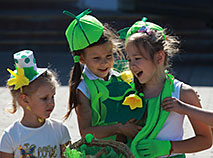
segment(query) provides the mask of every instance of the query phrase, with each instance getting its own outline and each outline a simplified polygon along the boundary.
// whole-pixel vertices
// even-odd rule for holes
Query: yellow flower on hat
[[[121,79],[126,82],[129,83],[131,83],[133,80],[133,75],[131,71],[125,71],[121,73]]]
[[[9,78],[8,85],[10,86],[15,85],[14,90],[16,90],[26,85],[29,85],[29,80],[24,74],[24,69],[22,68],[17,68],[17,74],[13,72],[13,71],[8,68],[7,70],[15,77],[10,79]]]
[[[131,95],[127,96],[122,104],[125,105],[129,105],[131,110],[134,110],[136,108],[142,108],[143,107],[142,100],[138,95],[134,94],[129,94]]]

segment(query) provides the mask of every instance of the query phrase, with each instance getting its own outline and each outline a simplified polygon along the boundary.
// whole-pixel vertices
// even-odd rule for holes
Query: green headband
[[[127,27],[123,29],[118,31],[119,35],[120,33],[120,38],[122,39],[126,39],[131,35],[138,32],[144,32],[148,34],[149,34],[149,30],[154,30],[162,32],[162,35],[166,41],[166,37],[164,33],[163,32],[163,28],[158,25],[155,24],[150,22],[146,22],[147,18],[145,17],[143,17],[141,21],[138,21],[134,23],[131,27]]]
[[[98,41],[103,33],[103,30],[104,28],[101,22],[99,21],[94,17],[90,15],[86,15],[92,12],[88,9],[76,16],[73,14],[67,11],[63,11],[63,13],[74,18],[74,19],[68,27],[65,33],[66,37],[68,41],[69,45],[71,51],[75,51],[83,49],[94,43]]]

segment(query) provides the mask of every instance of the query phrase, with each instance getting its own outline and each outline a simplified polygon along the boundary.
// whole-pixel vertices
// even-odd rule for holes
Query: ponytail
[[[7,109],[8,112],[12,114],[14,114],[17,110],[17,103],[15,98],[13,98],[12,103],[12,109]]]
[[[81,66],[79,62],[75,62],[74,65],[74,66],[70,74],[69,85],[69,95],[68,106],[68,110],[64,117],[64,120],[66,120],[69,116],[72,110],[72,109],[76,107],[78,103],[77,96],[77,88],[81,81],[81,79],[82,71]],[[76,55],[80,55],[80,52],[76,52],[75,55],[76,57]]]

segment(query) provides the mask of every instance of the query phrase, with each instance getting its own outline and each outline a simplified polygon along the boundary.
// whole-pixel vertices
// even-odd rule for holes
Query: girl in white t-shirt
[[[15,53],[14,56],[16,71],[8,70],[11,74],[8,84],[13,100],[13,108],[11,113],[15,113],[17,109],[17,105],[20,105],[22,108],[24,113],[21,119],[15,122],[7,128],[4,131],[1,137],[0,144],[0,158],[9,158],[32,157],[55,157],[59,158],[63,156],[64,145],[68,145],[70,141],[70,136],[67,128],[64,124],[59,121],[53,119],[49,119],[50,115],[54,109],[55,103],[54,98],[55,94],[55,90],[57,83],[56,79],[53,73],[45,68],[37,68],[34,56],[32,51],[28,50],[23,50],[23,51]]]

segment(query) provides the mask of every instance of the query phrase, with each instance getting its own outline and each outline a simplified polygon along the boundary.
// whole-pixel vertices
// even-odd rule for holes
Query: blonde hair
[[[22,87],[22,91],[20,88],[17,90],[13,90],[14,86],[8,86],[9,89],[12,97],[12,109],[8,109],[9,112],[13,114],[14,113],[17,111],[18,103],[18,98],[20,95],[21,94],[25,94],[29,96],[31,96],[41,85],[45,84],[49,84],[54,88],[59,85],[59,82],[57,80],[57,76],[55,72],[48,70],[42,74],[28,85]]]
[[[154,59],[154,56],[156,52],[163,51],[165,54],[165,59],[164,64],[165,68],[169,67],[169,59],[174,56],[174,54],[178,53],[179,51],[179,47],[180,41],[179,41],[177,36],[172,36],[168,34],[164,33],[166,37],[166,40],[162,34],[162,32],[160,31],[151,30],[150,34],[144,33],[146,32],[141,32],[135,33],[128,38],[125,45],[125,49],[129,44],[133,44],[137,48],[140,53],[141,49],[141,48],[145,49],[149,54],[152,60]],[[163,31],[166,32],[166,30]]]

